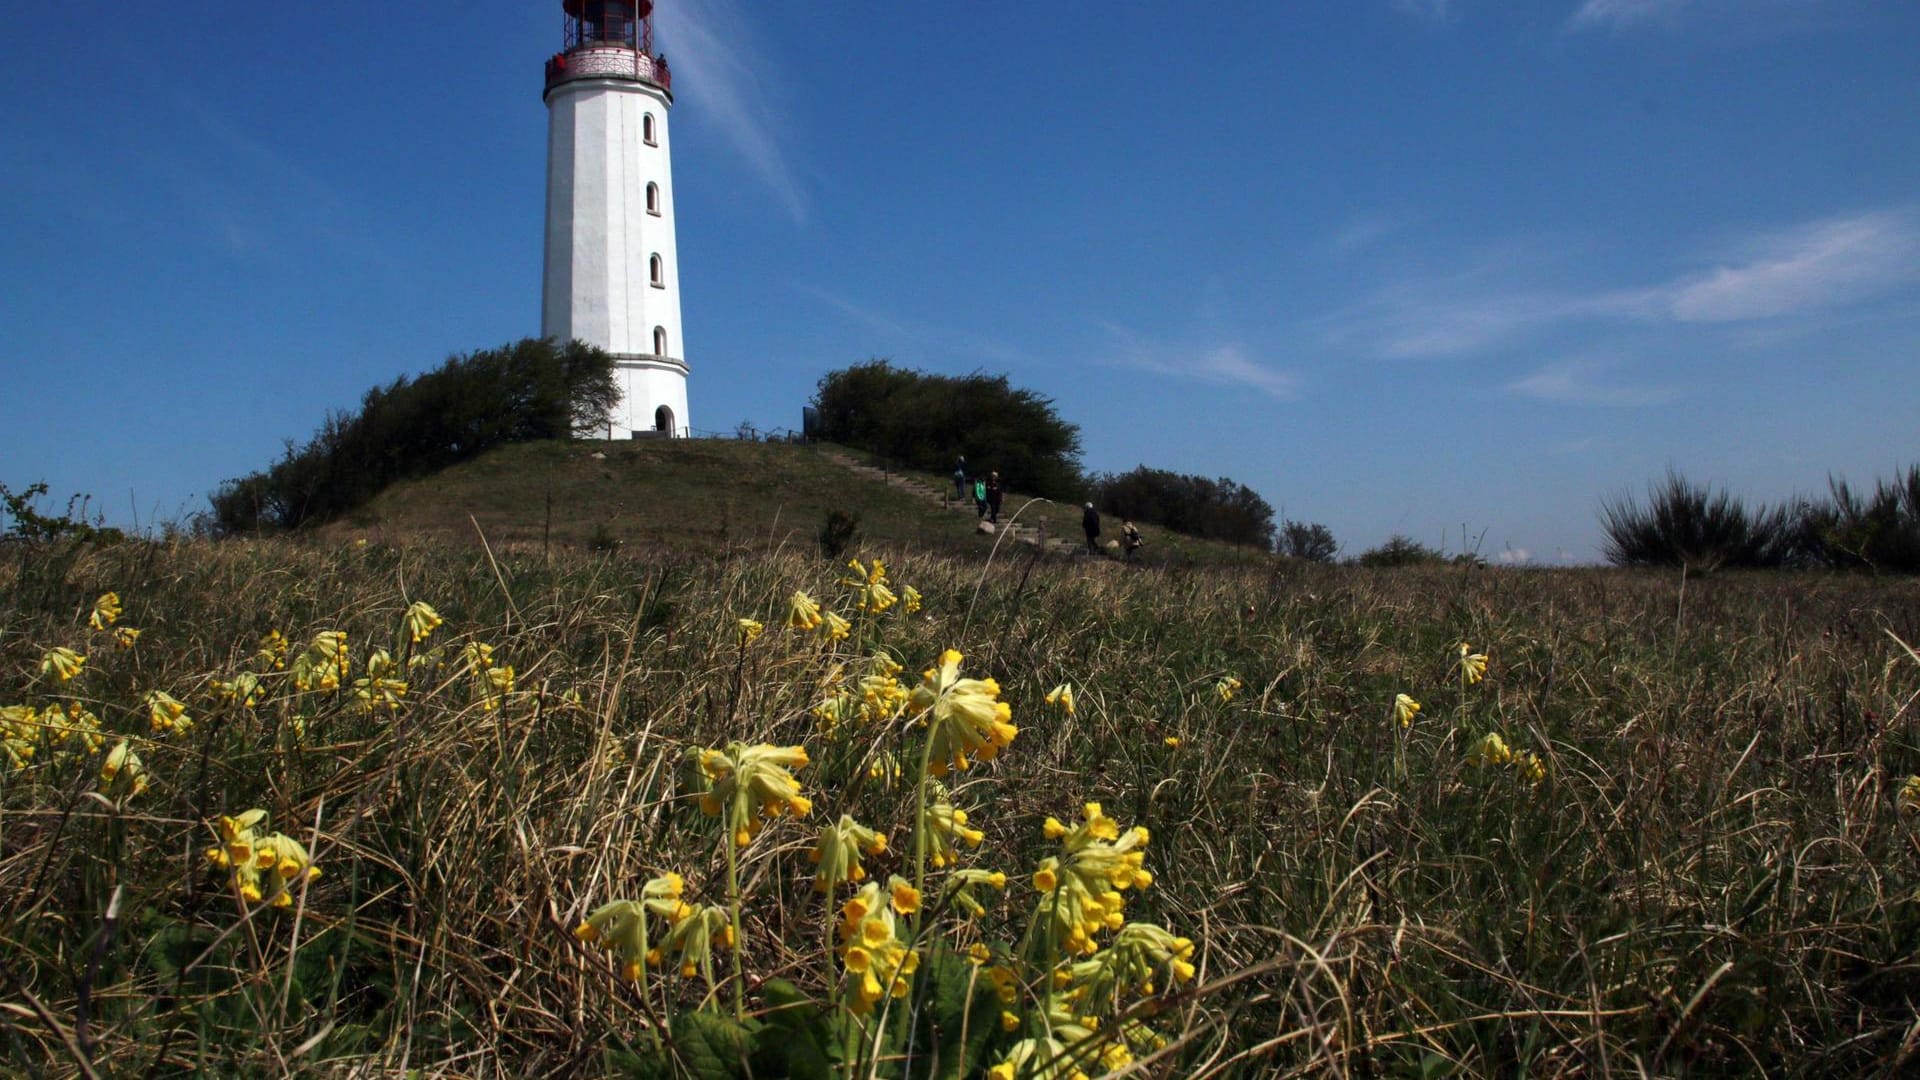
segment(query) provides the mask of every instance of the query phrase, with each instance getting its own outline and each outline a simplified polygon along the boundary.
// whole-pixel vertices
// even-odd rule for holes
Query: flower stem
[[[736,1020],[744,1022],[744,981],[741,956],[743,941],[741,926],[736,829],[735,823],[727,822],[724,826],[726,833],[726,847],[728,875],[728,898],[733,940],[731,949],[734,984],[734,1008]]]

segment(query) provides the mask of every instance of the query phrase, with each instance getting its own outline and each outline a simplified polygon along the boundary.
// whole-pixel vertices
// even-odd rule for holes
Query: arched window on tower
[[[648,145],[657,145],[656,122],[653,113],[646,113],[643,117],[642,133],[644,142]]]
[[[657,183],[649,182],[646,188],[646,208],[648,213],[657,216],[661,214],[659,189]]]
[[[653,287],[664,288],[664,276],[663,261],[657,253],[650,257],[650,280]]]
[[[655,355],[662,356],[668,355],[668,345],[667,332],[663,326],[656,326],[653,331],[653,351]]]

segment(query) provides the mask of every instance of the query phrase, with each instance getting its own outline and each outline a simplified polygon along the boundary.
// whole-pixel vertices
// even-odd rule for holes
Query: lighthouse
[[[686,349],[682,338],[668,116],[672,102],[671,75],[664,58],[653,51],[652,0],[563,0],[563,49],[547,61],[544,92],[549,118],[542,336],[563,341],[578,340],[612,353],[620,399],[601,435],[610,438],[671,437],[689,434]]]

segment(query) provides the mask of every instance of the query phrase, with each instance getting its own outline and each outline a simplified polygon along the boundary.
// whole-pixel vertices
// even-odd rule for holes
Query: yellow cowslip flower
[[[789,770],[806,766],[810,761],[802,746],[778,747],[766,744],[748,745],[735,741],[724,751],[691,748],[688,753],[711,788],[699,799],[702,813],[722,818],[723,826],[731,831],[737,846],[745,846],[759,833],[765,823],[785,813],[797,818],[809,815],[812,805]]]
[[[217,868],[229,871],[231,886],[246,903],[260,903],[267,895],[264,889],[271,888],[273,905],[277,907],[291,906],[292,900],[286,889],[296,880],[312,881],[321,875],[305,848],[297,841],[278,833],[262,834],[259,829],[266,823],[267,811],[255,808],[235,817],[220,817],[216,831],[222,843],[206,850],[207,860]],[[263,876],[263,871],[272,871],[272,878]]]
[[[1471,745],[1466,758],[1468,764],[1476,766],[1505,765],[1513,760],[1513,753],[1504,740],[1498,733],[1489,732]]]
[[[885,788],[890,789],[899,781],[901,769],[897,755],[889,751],[873,750],[867,759],[865,771],[868,779],[879,783]]]
[[[906,707],[909,697],[908,689],[896,678],[903,667],[884,653],[876,653],[872,659],[870,673],[860,678],[857,683],[858,698],[857,709],[858,719],[864,724],[888,722],[898,718]]]
[[[823,827],[815,846],[809,853],[809,859],[816,866],[815,885],[819,892],[830,892],[841,883],[862,881],[867,875],[861,861],[862,855],[876,855],[885,850],[887,839],[873,830],[859,824],[851,815],[843,814],[839,822]]]
[[[1463,640],[1457,645],[1459,657],[1457,666],[1466,684],[1475,684],[1483,679],[1487,671],[1488,657],[1483,653],[1473,653],[1471,645]]]
[[[890,901],[882,901],[879,882],[869,882],[842,906],[838,925],[839,953],[848,978],[848,1009],[856,1015],[867,1015],[882,998],[904,998],[910,990],[910,977],[918,968],[919,953],[907,949],[897,935],[896,912],[901,901],[907,898],[916,910],[919,896],[912,887],[896,877],[890,884]]]
[[[1903,782],[1896,796],[1896,806],[1900,813],[1909,815],[1920,814],[1920,775],[1910,775]]]
[[[92,629],[103,631],[117,621],[123,610],[120,598],[117,593],[111,591],[101,595],[95,602],[89,620]]]
[[[255,865],[264,880],[275,886],[271,899],[272,905],[279,908],[291,907],[293,900],[290,889],[298,882],[315,880],[322,876],[319,868],[313,865],[311,857],[304,846],[292,838],[279,833],[274,833],[257,839],[254,850]],[[274,875],[270,880],[266,876],[269,871]]]
[[[730,914],[726,907],[711,905],[690,912],[686,916],[673,922],[666,937],[646,954],[646,962],[653,967],[664,969],[670,964],[678,970],[682,977],[690,978],[704,970],[710,972],[713,947],[736,948]],[[632,978],[637,977],[637,969],[629,966],[622,972]]]
[[[1177,736],[1167,736],[1163,741],[1164,745],[1169,748],[1177,748],[1182,744],[1182,740]]]
[[[1044,700],[1047,704],[1058,708],[1068,717],[1074,716],[1076,711],[1071,684],[1062,684],[1047,693]]]
[[[400,666],[385,649],[376,649],[368,658],[365,675],[353,682],[352,693],[360,712],[368,713],[380,710],[392,711],[398,706],[408,690],[408,682],[398,676],[403,673]]]
[[[117,646],[124,649],[132,649],[142,633],[140,629],[124,626],[114,628],[114,639]]]
[[[470,640],[462,649],[462,660],[474,671],[484,671],[492,667],[494,650],[490,644]]]
[[[854,572],[853,576],[840,579],[840,584],[853,589],[856,595],[856,605],[860,611],[876,614],[885,611],[896,603],[898,598],[885,583],[886,572],[882,563],[877,558],[869,569],[856,559],[850,561],[849,566]]]
[[[824,611],[821,616],[822,620],[818,629],[821,637],[829,641],[837,641],[846,639],[850,634],[851,625],[848,621],[832,611]]]
[[[825,733],[831,733],[854,712],[854,706],[850,696],[843,694],[837,694],[823,700],[815,705],[809,710],[818,722],[819,730]]]
[[[486,669],[480,684],[483,710],[491,710],[498,709],[513,691],[515,684],[515,672],[512,665],[494,665]]]
[[[422,601],[416,601],[409,605],[402,622],[412,644],[418,644],[428,639],[434,630],[445,623],[443,619],[430,605]]]
[[[684,881],[678,873],[670,873],[649,880],[643,885],[640,901],[614,900],[597,909],[573,931],[575,938],[587,944],[600,946],[616,952],[621,963],[621,975],[630,982],[638,979],[653,949],[649,944],[645,917],[650,913],[665,920],[670,928],[695,915],[694,909],[683,901]]]
[[[1075,1008],[1097,1010],[1105,1014],[1121,1010],[1123,995],[1132,992],[1151,994],[1158,988],[1192,981],[1197,971],[1191,960],[1195,950],[1194,942],[1152,924],[1133,922],[1120,927],[1109,946],[1089,959],[1070,965],[1067,996]]]
[[[1214,691],[1219,700],[1224,704],[1231,703],[1243,686],[1242,682],[1236,677],[1229,675],[1223,677],[1215,684]]]
[[[923,820],[923,827],[928,838],[928,858],[936,869],[956,861],[958,843],[977,848],[984,839],[983,831],[968,826],[969,817],[965,811],[954,807],[944,786],[937,781],[930,781],[927,806]]]
[[[1422,706],[1407,694],[1399,692],[1394,699],[1392,714],[1395,721],[1401,728],[1407,728],[1411,726]]]
[[[813,631],[822,624],[822,613],[816,602],[803,591],[796,591],[790,598],[785,624],[788,629],[799,631]]]
[[[902,610],[904,614],[913,614],[921,610],[923,599],[918,590],[911,586],[903,586],[900,595]]]
[[[36,750],[40,728],[40,715],[38,710],[28,705],[0,706],[0,752],[12,768],[25,768],[30,764]]]
[[[984,887],[1004,891],[1008,879],[1004,872],[969,868],[956,870],[947,876],[941,891],[946,903],[968,918],[978,917],[986,912],[985,904],[975,895],[978,889]]]
[[[748,618],[738,618],[737,623],[737,643],[743,646],[756,640],[764,631],[764,623]]]
[[[52,676],[56,681],[64,683],[81,673],[86,662],[86,657],[70,649],[62,647],[56,647],[45,651],[40,666],[40,671],[43,676]]]
[[[132,751],[127,740],[121,739],[103,761],[101,769],[101,792],[115,799],[136,796],[147,790],[149,783],[147,773],[138,755]]]
[[[971,757],[990,762],[1017,736],[1019,729],[1010,722],[1010,705],[997,699],[1001,690],[994,679],[959,678],[962,654],[949,648],[941,656],[938,666],[923,673],[922,682],[910,693],[909,706],[929,729],[929,767],[934,776],[945,776],[949,769],[966,770]]]
[[[335,630],[320,632],[302,653],[294,659],[292,670],[297,690],[329,692],[339,690],[349,676],[350,662],[346,632]]]
[[[100,731],[98,717],[77,701],[68,701],[62,706],[50,705],[42,717],[47,744],[57,747],[69,743],[79,743],[78,749],[88,754],[97,754],[106,741]]]
[[[1117,822],[1105,815],[1099,803],[1088,802],[1083,809],[1083,822],[1070,829],[1051,817],[1044,828],[1049,837],[1062,840],[1063,856],[1044,859],[1032,879],[1040,895],[1033,915],[1035,928],[1065,955],[1090,954],[1097,950],[1095,935],[1104,930],[1118,930],[1123,924],[1124,890],[1148,887],[1154,876],[1144,869],[1144,849],[1150,838],[1144,826],[1121,831]]]
[[[226,704],[237,704],[247,708],[253,708],[258,704],[260,686],[258,676],[248,672],[238,673],[232,680],[213,680],[210,685],[219,699]]]
[[[1544,780],[1547,771],[1543,760],[1531,751],[1521,751],[1514,755],[1513,765],[1518,776],[1531,785],[1536,785]]]
[[[278,629],[271,629],[261,638],[256,660],[261,666],[273,670],[283,670],[287,667],[288,642]]]
[[[155,690],[146,694],[145,701],[149,711],[150,726],[153,733],[186,735],[192,729],[193,723],[183,703],[163,692]]]

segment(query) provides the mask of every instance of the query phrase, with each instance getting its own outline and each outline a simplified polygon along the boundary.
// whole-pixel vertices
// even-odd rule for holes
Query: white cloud
[[[1692,6],[1695,0],[1586,0],[1571,19],[1571,26],[1578,28],[1601,27],[1621,28],[1671,18],[1685,8]]]
[[[1509,392],[1542,400],[1575,404],[1617,406],[1642,406],[1668,403],[1680,396],[1676,388],[1664,386],[1634,386],[1603,382],[1595,377],[1616,365],[1607,362],[1576,358],[1552,363],[1506,386]]]
[[[1295,373],[1273,368],[1251,359],[1238,343],[1201,346],[1173,346],[1147,341],[1127,328],[1111,323],[1102,325],[1123,344],[1112,362],[1131,369],[1216,385],[1251,389],[1280,400],[1288,400],[1297,396],[1300,380]]]
[[[1452,16],[1452,0],[1393,0],[1393,5],[1396,10],[1418,17],[1435,21],[1445,21]]]
[[[1513,548],[1509,547],[1498,553],[1496,558],[1499,564],[1513,566],[1529,564],[1532,558],[1530,550],[1526,548]]]
[[[1329,342],[1391,359],[1471,356],[1550,329],[1579,323],[1696,324],[1747,324],[1832,311],[1875,299],[1898,287],[1920,281],[1920,213],[1902,208],[1831,217],[1797,226],[1760,232],[1723,250],[1711,268],[1648,285],[1581,292],[1545,289],[1524,280],[1541,276],[1539,261],[1507,254],[1458,273],[1409,278],[1381,288],[1365,302],[1330,317],[1321,324]]]
[[[797,224],[807,219],[807,199],[776,132],[784,128],[761,74],[770,71],[770,62],[756,44],[743,12],[735,0],[682,0],[657,8],[656,20],[662,46],[675,77],[675,92],[718,129],[774,193]]]
[[[1910,212],[1884,212],[1832,218],[1750,241],[1745,260],[1666,286],[1663,298],[1669,315],[1681,322],[1721,322],[1768,318],[1830,307],[1879,292],[1885,287],[1920,275],[1920,232]]]

